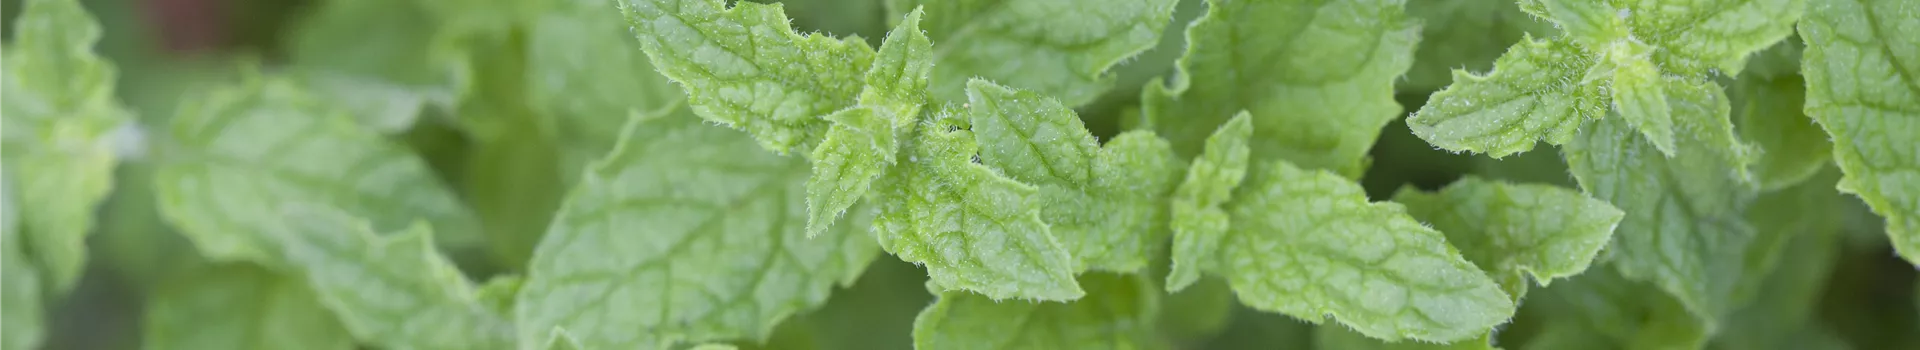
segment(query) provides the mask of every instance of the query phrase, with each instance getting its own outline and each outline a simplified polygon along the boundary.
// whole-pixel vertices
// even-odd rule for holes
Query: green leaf
[[[934,96],[941,101],[961,101],[967,99],[965,80],[980,78],[1058,98],[1065,106],[1078,106],[1092,101],[1114,85],[1114,76],[1106,71],[1121,62],[1154,46],[1170,20],[1176,0],[1074,1],[940,0],[888,0],[887,5],[896,14],[922,7],[927,8],[926,28],[930,37],[941,45],[934,52]]]
[[[527,98],[534,109],[552,117],[554,138],[560,151],[562,178],[573,182],[590,163],[603,157],[614,148],[628,118],[659,118],[682,110],[685,93],[657,72],[641,51],[626,22],[618,12],[608,10],[616,7],[615,0],[564,0],[552,2],[548,9],[534,16],[528,29],[526,66]]]
[[[1320,325],[1315,328],[1313,339],[1318,349],[1373,350],[1487,350],[1498,349],[1491,346],[1491,339],[1489,335],[1457,342],[1442,344],[1429,343],[1413,341],[1390,342],[1383,342],[1377,339],[1369,338],[1362,334],[1338,325]]]
[[[1841,211],[1846,199],[1832,188],[1839,178],[1837,171],[1823,171],[1819,176],[1788,188],[1761,196],[1746,214],[1746,220],[1758,229],[1759,235],[1751,246],[1745,275],[1735,301],[1745,305],[1722,318],[1722,325],[1712,343],[1718,349],[1804,349],[1830,331],[1819,317],[1821,299],[1825,296],[1830,277],[1840,255]]]
[[[1555,144],[1566,144],[1587,120],[1598,119],[1607,112],[1607,98],[1600,83],[1582,80],[1583,75],[1598,63],[1567,40],[1538,40],[1526,38],[1511,48],[1495,62],[1493,70],[1483,76],[1455,70],[1453,84],[1429,97],[1428,102],[1407,119],[1408,126],[1417,136],[1442,149],[1459,152],[1481,152],[1495,158],[1528,151],[1540,140]]]
[[[858,36],[871,38],[884,37],[890,19],[896,18],[886,16],[882,0],[755,0],[762,3],[780,3],[792,18],[794,23],[799,29],[822,32],[842,36]]]
[[[1465,0],[1429,0],[1407,2],[1407,13],[1421,20],[1421,42],[1415,54],[1416,58],[1404,81],[1397,83],[1399,91],[1421,93],[1437,90],[1452,82],[1452,71],[1457,69],[1475,72],[1491,71],[1493,62],[1508,48],[1519,42],[1528,34],[1544,35],[1557,31],[1553,26],[1521,11],[1509,1]]]
[[[1670,77],[1666,87],[1676,129],[1689,131],[1678,134],[1676,154],[1668,158],[1619,118],[1608,118],[1590,126],[1563,148],[1570,170],[1583,190],[1626,212],[1609,250],[1615,266],[1626,278],[1648,281],[1677,298],[1688,310],[1708,318],[1726,310],[1730,294],[1740,275],[1742,256],[1754,233],[1740,216],[1758,191],[1747,168],[1753,160],[1746,147],[1734,136],[1728,116],[1730,107],[1719,87],[1710,82],[1694,83]]]
[[[450,20],[434,12],[431,5],[414,0],[336,0],[319,3],[310,15],[297,23],[288,38],[291,60],[302,81],[314,92],[352,111],[352,115],[370,128],[389,133],[407,130],[427,106],[451,108],[466,96],[473,82],[470,51],[461,41],[467,33],[449,24]]]
[[[875,62],[865,77],[866,86],[856,107],[830,114],[824,118],[833,123],[825,139],[810,155],[813,162],[813,175],[807,184],[808,220],[807,232],[811,238],[826,230],[840,214],[852,206],[870,190],[873,182],[893,165],[899,148],[896,138],[901,134],[910,132],[926,99],[928,71],[932,68],[931,43],[918,28],[922,12],[914,11],[888,36]]]
[[[75,0],[38,0],[27,2],[15,22],[0,71],[0,89],[7,92],[0,99],[0,152],[19,187],[19,201],[32,204],[21,209],[24,252],[30,252],[46,290],[62,294],[75,285],[86,266],[86,236],[93,228],[94,212],[111,190],[112,171],[117,161],[116,146],[132,115],[114,99],[115,68],[108,61],[94,54],[92,48],[102,34],[97,21]]]
[[[707,341],[764,339],[781,319],[824,303],[832,287],[851,283],[877,254],[860,217],[810,240],[805,234],[804,176],[809,170],[804,160],[768,154],[745,135],[706,125],[688,114],[632,122],[615,152],[595,165],[570,193],[533,257],[515,307],[522,347],[531,348],[548,340],[555,329],[566,329],[582,348],[648,348]]]
[[[1255,159],[1282,159],[1310,169],[1332,169],[1357,178],[1365,156],[1385,124],[1403,113],[1394,97],[1393,83],[1411,66],[1419,31],[1416,23],[1403,12],[1404,0],[1364,1],[1290,0],[1282,1],[1209,1],[1208,13],[1187,28],[1188,49],[1171,80],[1146,86],[1141,97],[1149,128],[1169,138],[1180,155],[1189,157],[1200,154],[1204,138],[1238,112],[1249,111],[1257,133],[1250,144]]]
[[[1608,47],[1601,69],[1613,69],[1613,77],[1610,88],[1613,108],[1631,127],[1637,130],[1663,154],[1672,155],[1675,151],[1675,141],[1671,107],[1667,103],[1667,93],[1664,88],[1665,80],[1647,57],[1651,48],[1631,42],[1624,42]]]
[[[1041,216],[1054,236],[1061,241],[1076,260],[1076,268],[1123,272],[1140,272],[1165,236],[1166,208],[1163,200],[1170,191],[1180,166],[1168,143],[1148,132],[1136,131],[1117,136],[1102,149],[1072,111],[1058,101],[1028,90],[1014,90],[979,79],[968,82],[969,117],[976,140],[981,144],[980,163],[998,170],[1011,179],[1036,186],[1040,191]]]
[[[1920,37],[1906,34],[1920,24],[1920,2],[1908,0],[1866,3],[1852,0],[1822,1],[1812,7],[1809,16],[1799,27],[1807,45],[1803,71],[1807,80],[1806,113],[1816,119],[1834,140],[1834,158],[1845,175],[1838,186],[1842,191],[1859,196],[1876,213],[1886,218],[1886,229],[1896,250],[1910,262],[1920,266],[1920,148],[1914,147],[1920,140],[1920,85]]]
[[[862,41],[847,42],[817,34],[803,36],[793,32],[780,6],[742,2],[727,9],[723,0],[622,0],[622,8],[648,57],[662,74],[677,82],[688,91],[688,101],[700,117],[746,131],[769,150],[782,153],[801,145],[818,141],[829,123],[820,117],[851,106],[865,85],[860,77],[874,61],[875,52]]]
[[[1715,71],[1728,76],[1737,75],[1746,65],[1746,58],[1793,35],[1793,24],[1799,20],[1807,7],[1807,0],[1684,0],[1678,1],[1610,0],[1632,30],[1632,38],[1657,48],[1651,57],[1664,73],[1689,76],[1700,76]]]
[[[163,165],[153,179],[162,214],[208,257],[216,261],[249,260],[273,265],[275,248],[259,234],[278,226],[281,208],[290,203],[316,203],[328,205],[371,222],[377,231],[395,231],[421,219],[451,234],[441,237],[441,245],[462,251],[480,246],[476,220],[438,180],[426,164],[403,147],[356,123],[347,112],[315,97],[284,79],[254,77],[239,85],[220,88],[204,99],[185,102],[174,121],[169,135],[177,144],[175,159]]]
[[[1096,273],[1084,275],[1084,287],[1091,293],[1085,298],[1069,302],[1001,301],[962,291],[943,292],[937,301],[915,319],[914,344],[916,349],[1056,349],[1079,348],[1122,349],[1163,348],[1153,331],[1159,311],[1159,294],[1146,278],[1136,274],[1122,275]]]
[[[1201,259],[1220,249],[1220,245],[1227,235],[1229,215],[1220,207],[1231,199],[1231,195],[1244,179],[1248,170],[1249,152],[1248,140],[1252,135],[1251,117],[1242,111],[1209,137],[1203,154],[1191,164],[1171,203],[1171,224],[1173,235],[1171,266],[1166,283],[1169,292],[1178,292],[1200,279]]]
[[[286,277],[257,266],[242,263],[205,266],[176,274],[167,280],[148,298],[143,323],[143,348],[155,350],[176,349],[355,349],[356,345],[332,312],[322,306],[310,286],[300,279]]]
[[[1545,334],[1540,334],[1519,348],[1545,350],[1566,349],[1700,349],[1708,339],[1710,326],[1707,321],[1696,316],[1667,293],[1663,293],[1654,286],[1622,277],[1616,269],[1599,269],[1579,275],[1556,284],[1529,298],[1519,322],[1537,325],[1546,329]]]
[[[476,289],[454,265],[432,247],[430,228],[419,223],[395,234],[377,235],[368,223],[336,209],[323,206],[294,203],[285,207],[278,218],[283,224],[261,234],[264,239],[272,242],[289,272],[305,279],[323,304],[338,314],[343,325],[356,338],[381,347],[399,349],[507,349],[513,344],[511,323],[479,299]]]
[[[1607,245],[1624,214],[1613,206],[1570,189],[1545,185],[1528,185],[1491,181],[1469,176],[1431,194],[1405,187],[1393,196],[1393,201],[1405,205],[1410,215],[1446,234],[1448,242],[1459,249],[1468,260],[1489,273],[1511,297],[1520,298],[1527,292],[1527,275],[1544,286],[1554,279],[1570,277],[1586,270],[1602,248]]]
[[[1368,336],[1389,341],[1409,339],[1433,342],[1459,341],[1486,332],[1512,315],[1516,304],[1488,277],[1445,241],[1445,236],[1413,219],[1399,203],[1370,203],[1359,185],[1325,170],[1308,171],[1282,161],[1260,164],[1223,210],[1228,221],[1224,230],[1176,231],[1175,242],[1209,240],[1217,243],[1181,246],[1178,242],[1171,258],[1176,262],[1191,262],[1197,269],[1223,275],[1244,304],[1255,309],[1282,313],[1314,322],[1329,317]],[[1243,122],[1232,122],[1218,134],[1221,154],[1231,154]],[[1213,162],[1202,159],[1189,174],[1204,174],[1200,168]],[[1197,234],[1215,234],[1221,237],[1182,237]],[[1182,281],[1170,277],[1170,286]],[[1184,187],[1180,197],[1189,197]]]
[[[1172,340],[1189,342],[1211,340],[1227,329],[1234,321],[1233,313],[1237,310],[1232,292],[1224,281],[1218,278],[1202,278],[1187,288],[1169,294],[1162,299],[1160,309],[1164,310],[1157,325],[1161,334]]]
[[[1073,280],[1075,260],[1064,245],[1053,236],[1040,216],[1044,199],[1038,188],[1010,179],[993,169],[972,161],[980,149],[972,132],[964,129],[966,112],[951,107],[936,113],[903,149],[908,162],[890,172],[875,185],[880,211],[874,223],[874,233],[882,248],[908,262],[926,266],[935,290],[965,289],[994,299],[1015,298],[1056,301],[1077,299],[1086,293]]]
[[[1772,79],[1755,76],[1744,77],[1734,83],[1730,97],[1735,106],[1734,115],[1741,138],[1752,143],[1761,153],[1751,169],[1764,191],[1780,190],[1807,180],[1832,163],[1833,145],[1826,133],[1804,113],[1805,83],[1799,76],[1788,75]]]
[[[0,168],[0,350],[20,350],[39,349],[44,336],[45,324],[40,273],[24,257],[20,248],[20,219],[12,181],[11,168]]]
[[[1737,74],[1744,65],[1746,57],[1788,37],[1792,23],[1800,17],[1803,0],[1694,0],[1674,1],[1588,0],[1528,0],[1521,3],[1523,9],[1556,23],[1567,35],[1544,42],[1525,40],[1497,61],[1493,72],[1485,77],[1456,72],[1455,85],[1433,96],[1430,103],[1408,120],[1415,133],[1437,146],[1454,151],[1484,152],[1495,158],[1532,149],[1536,139],[1558,145],[1566,143],[1586,120],[1602,118],[1607,108],[1598,101],[1611,100],[1615,112],[1627,119],[1629,125],[1652,139],[1658,150],[1670,156],[1675,152],[1670,106],[1663,106],[1665,80],[1680,79],[1693,83],[1704,82],[1711,73]]]

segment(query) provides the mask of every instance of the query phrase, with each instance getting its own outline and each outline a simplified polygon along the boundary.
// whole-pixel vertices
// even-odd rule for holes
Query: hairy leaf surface
[[[748,132],[767,149],[781,154],[807,143],[817,142],[829,125],[820,117],[851,106],[864,86],[862,77],[874,60],[875,52],[862,41],[848,42],[818,34],[801,35],[794,32],[779,5],[739,2],[728,8],[724,0],[621,0],[621,7],[648,57],[658,70],[688,91],[688,101],[700,117]]]
[[[1833,158],[1845,174],[1838,187],[1843,191],[1857,195],[1886,220],[1886,228],[1896,250],[1909,261],[1920,266],[1920,146],[1920,95],[1920,36],[1911,35],[1920,24],[1920,2],[1907,0],[1860,1],[1843,0],[1817,2],[1799,28],[1807,43],[1803,71],[1808,82],[1805,112],[1817,120],[1834,141]]]
[[[903,147],[906,163],[890,172],[876,184],[880,210],[874,233],[882,248],[905,261],[926,266],[935,290],[965,289],[994,299],[1019,298],[1034,300],[1074,300],[1086,294],[1074,281],[1075,259],[1041,219],[1043,200],[1039,188],[1013,180],[988,167],[971,160],[981,153],[972,131],[964,130],[966,111],[949,108],[935,112],[934,119],[921,126],[913,142]]]
[[[1446,234],[1448,243],[1459,249],[1467,259],[1490,274],[1508,294],[1518,299],[1527,292],[1527,276],[1544,286],[1555,280],[1584,272],[1613,236],[1613,230],[1621,221],[1624,213],[1603,201],[1588,197],[1574,190],[1547,185],[1517,184],[1485,180],[1470,176],[1433,193],[1404,188],[1393,197],[1393,201],[1405,205],[1410,215]]]
[[[1728,116],[1730,105],[1718,86],[1711,83],[1691,83],[1669,78],[1668,95],[1676,127],[1690,132],[1678,134],[1676,154],[1669,158],[1617,117],[1594,123],[1563,149],[1570,170],[1582,189],[1626,212],[1609,250],[1615,267],[1627,278],[1647,281],[1673,295],[1686,308],[1706,318],[1726,310],[1730,293],[1740,276],[1740,263],[1754,231],[1740,217],[1758,190],[1748,169],[1753,159],[1747,147],[1735,138]]]
[[[1171,190],[1179,163],[1166,141],[1144,131],[1121,134],[1101,148],[1073,112],[1057,101],[1030,91],[1014,90],[978,79],[968,83],[969,116],[976,140],[981,144],[981,163],[996,169],[1011,178],[1040,188],[1041,216],[1054,236],[1064,243],[1081,268],[1133,273],[1142,270],[1165,236],[1166,209],[1164,199]]]
[[[1303,170],[1284,161],[1256,165],[1230,201],[1222,208],[1228,220],[1224,229],[1176,231],[1176,235],[1216,235],[1220,237],[1175,237],[1176,242],[1187,240],[1218,242],[1175,247],[1173,261],[1194,263],[1198,269],[1224,276],[1243,304],[1258,310],[1278,312],[1317,323],[1328,317],[1367,336],[1388,341],[1408,339],[1433,342],[1453,342],[1483,334],[1512,315],[1516,304],[1496,283],[1446,242],[1444,235],[1415,221],[1399,203],[1370,203],[1359,185],[1325,170]],[[1222,140],[1230,140],[1235,133],[1224,130]],[[1205,160],[1195,163],[1196,168],[1210,164]],[[1233,142],[1219,142],[1232,148]]]

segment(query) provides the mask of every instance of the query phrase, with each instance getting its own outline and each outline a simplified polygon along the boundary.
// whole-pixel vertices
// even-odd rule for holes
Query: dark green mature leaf
[[[1747,221],[1757,228],[1758,235],[1749,250],[1745,275],[1734,302],[1744,305],[1723,317],[1712,346],[1719,349],[1814,349],[1831,331],[1818,317],[1820,302],[1839,253],[1840,219],[1845,197],[1832,189],[1839,177],[1836,170],[1827,170],[1807,181],[1760,197],[1746,215]]]
[[[1700,349],[1709,337],[1709,322],[1694,315],[1677,300],[1652,285],[1623,278],[1615,269],[1597,269],[1546,288],[1528,299],[1527,306],[1518,320],[1546,328],[1525,344],[1516,344],[1515,348],[1531,350],[1585,349]]]
[[[1176,0],[1078,0],[1056,1],[982,0],[890,0],[886,3],[893,13],[902,14],[923,6],[928,15],[925,27],[933,41],[940,44],[933,53],[933,94],[939,101],[962,101],[967,99],[967,80],[975,78],[984,78],[1015,88],[1033,91],[1056,98],[1065,106],[1078,106],[1091,101],[1114,85],[1114,77],[1106,70],[1154,46],[1171,18]]]
[[[321,305],[311,287],[303,280],[287,277],[251,264],[238,263],[204,266],[172,275],[148,298],[143,323],[143,348],[152,350],[243,349],[287,349],[336,350],[355,349],[356,345],[332,312]]]
[[[916,349],[1058,349],[1081,348],[1118,349],[1150,349],[1163,348],[1153,331],[1159,312],[1159,293],[1149,281],[1137,274],[1121,275],[1094,273],[1083,276],[1085,288],[1091,292],[1086,298],[1068,302],[1000,301],[961,291],[942,292],[938,301],[921,313],[915,321],[914,340]]]
[[[29,204],[20,209],[25,247],[17,251],[29,253],[46,290],[60,294],[72,288],[84,270],[87,259],[85,238],[94,227],[94,212],[111,190],[112,171],[118,158],[115,145],[129,126],[130,113],[112,95],[117,72],[112,64],[94,53],[92,48],[101,35],[99,24],[76,0],[37,0],[27,2],[15,23],[0,72],[0,131],[0,153],[18,187],[19,202]]]
[[[1677,129],[1691,131],[1679,134],[1675,156],[1666,156],[1618,117],[1605,119],[1584,130],[1562,150],[1579,185],[1591,195],[1611,203],[1626,213],[1609,249],[1615,267],[1627,278],[1648,281],[1671,294],[1690,311],[1708,318],[1726,311],[1740,274],[1744,253],[1755,232],[1741,219],[1745,208],[1758,192],[1748,168],[1753,159],[1746,146],[1737,140],[1727,117],[1730,107],[1719,87],[1710,83],[1689,83],[1670,78],[1667,91]]]
[[[1920,266],[1920,147],[1913,146],[1920,143],[1920,36],[1910,35],[1920,23],[1920,1],[1906,0],[1865,1],[1839,0],[1816,2],[1798,29],[1807,43],[1803,71],[1807,80],[1806,113],[1817,120],[1834,141],[1834,159],[1845,174],[1837,188],[1858,196],[1886,220],[1886,230],[1896,250],[1910,262]]]
[[[1805,81],[1796,76],[1789,75],[1775,78],[1749,76],[1734,82],[1730,97],[1736,106],[1734,115],[1741,138],[1751,142],[1760,153],[1751,170],[1764,191],[1779,190],[1807,180],[1832,163],[1833,144],[1815,122],[1804,113]]]
[[[522,348],[550,343],[556,331],[564,330],[583,348],[650,348],[704,341],[764,339],[778,322],[793,314],[823,304],[832,286],[851,283],[877,253],[858,216],[811,240],[806,236],[805,161],[767,153],[745,135],[703,124],[695,117],[682,113],[666,118],[633,121],[615,152],[595,165],[572,191],[534,256],[514,307]]]
[[[216,261],[247,260],[272,265],[279,262],[275,247],[260,234],[280,225],[280,210],[290,203],[315,203],[329,205],[371,222],[377,230],[397,230],[421,219],[447,232],[440,244],[460,251],[479,246],[476,219],[449,193],[419,158],[369,129],[355,123],[345,110],[319,99],[284,79],[252,76],[244,83],[214,91],[205,99],[186,103],[173,121],[170,135],[179,145],[175,159],[163,165],[154,179],[161,212],[208,257]]]
[[[1188,53],[1178,61],[1178,73],[1160,84],[1149,84],[1142,93],[1143,110],[1149,122],[1144,126],[1168,137],[1180,155],[1190,157],[1200,154],[1205,139],[1239,111],[1250,112],[1257,133],[1249,143],[1255,159],[1282,159],[1310,169],[1332,169],[1356,178],[1364,166],[1363,159],[1384,125],[1399,116],[1402,108],[1393,100],[1393,84],[1411,66],[1419,27],[1403,12],[1404,0],[1284,0],[1280,1],[1209,1],[1208,13],[1187,28]]]

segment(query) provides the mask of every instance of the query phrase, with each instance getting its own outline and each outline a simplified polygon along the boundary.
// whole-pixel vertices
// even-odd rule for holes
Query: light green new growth
[[[1160,348],[1154,325],[1159,313],[1160,294],[1147,279],[1137,274],[1118,275],[1103,273],[1083,275],[1084,286],[1090,293],[1086,298],[1068,302],[1000,301],[961,291],[941,293],[937,301],[919,314],[914,323],[913,337],[915,349],[937,350],[942,349],[1144,349]]]
[[[808,236],[815,236],[826,230],[841,213],[859,201],[870,189],[873,182],[897,162],[898,137],[910,135],[926,100],[929,71],[932,67],[931,43],[918,28],[922,12],[914,11],[886,38],[875,62],[865,77],[866,84],[855,107],[833,113],[824,118],[833,124],[825,138],[810,154],[813,165],[813,175],[807,182]]]
[[[891,171],[876,184],[880,209],[873,232],[881,247],[905,261],[926,266],[933,285],[941,290],[964,289],[996,300],[1010,298],[1059,301],[1077,299],[1085,294],[1072,277],[1076,270],[1073,256],[1050,232],[1040,216],[1043,203],[1039,189],[1005,177],[991,168],[971,161],[980,151],[972,132],[965,130],[966,112],[952,107],[938,111],[903,150],[907,162]]]
[[[819,141],[829,123],[820,117],[853,105],[864,87],[862,76],[874,60],[875,51],[860,40],[844,41],[817,34],[799,35],[792,30],[779,5],[739,2],[727,9],[725,0],[620,0],[622,9],[648,57],[660,73],[682,85],[695,112],[703,118],[749,132],[764,148],[779,153]]]
[[[1467,177],[1435,193],[1425,193],[1406,187],[1394,195],[1393,201],[1405,205],[1410,215],[1445,233],[1450,244],[1459,249],[1468,260],[1489,273],[1511,297],[1520,298],[1527,292],[1527,275],[1544,287],[1554,279],[1569,277],[1585,271],[1602,248],[1607,245],[1624,213],[1605,202],[1587,197],[1577,191],[1548,185],[1518,185]]]
[[[372,345],[393,349],[508,349],[514,345],[512,327],[506,318],[480,300],[472,283],[449,261],[432,247],[431,229],[419,223],[397,233],[379,236],[367,223],[344,212],[327,207],[291,204],[277,217],[284,225],[258,234],[276,247],[275,254],[292,275],[301,276],[314,290],[320,301],[339,316],[341,324],[357,339]]]
[[[0,130],[0,153],[16,184],[20,203],[32,203],[20,210],[24,247],[15,250],[32,254],[34,267],[48,292],[63,293],[77,282],[86,265],[86,236],[92,229],[95,209],[110,192],[117,147],[145,145],[124,145],[126,136],[116,134],[132,117],[115,99],[113,86],[117,73],[111,63],[91,52],[101,33],[98,22],[75,0],[27,0],[11,32],[12,42],[4,49],[4,63],[0,72]]]
[[[1426,227],[1408,215],[1401,205],[1388,202],[1370,203],[1359,185],[1325,170],[1303,170],[1283,160],[1256,164],[1235,197],[1223,207],[1228,222],[1225,229],[1178,230],[1174,241],[1215,241],[1210,244],[1176,244],[1171,260],[1225,277],[1243,304],[1258,310],[1278,312],[1317,323],[1327,316],[1367,336],[1388,341],[1415,340],[1433,342],[1458,341],[1483,334],[1512,315],[1516,304],[1495,282],[1447,243],[1443,234]],[[1189,178],[1178,197],[1223,198],[1217,188],[1196,187],[1196,181],[1222,186],[1234,171],[1218,172],[1200,169],[1220,166],[1203,158],[1188,174],[1216,174]],[[1233,122],[1222,128],[1219,146],[1238,147],[1233,140],[1250,133],[1239,129],[1244,122]],[[1209,158],[1230,158],[1231,150],[1208,150]],[[1222,237],[1185,237],[1213,233]],[[1170,275],[1170,286],[1181,284]]]
[[[1243,110],[1250,114],[1256,133],[1249,144],[1256,160],[1282,159],[1310,169],[1332,169],[1357,178],[1366,155],[1386,123],[1400,116],[1402,108],[1394,99],[1394,83],[1411,66],[1419,26],[1403,12],[1404,0],[1290,0],[1282,1],[1209,1],[1207,13],[1186,30],[1188,49],[1177,65],[1178,72],[1168,81],[1149,83],[1142,93],[1142,108],[1150,127],[1168,138],[1182,157],[1199,155],[1205,139],[1230,117]]]
[[[1728,116],[1730,105],[1718,86],[1710,82],[1688,82],[1678,78],[1668,78],[1666,89],[1677,130],[1688,130],[1676,135],[1677,152],[1669,158],[1617,117],[1591,124],[1562,149],[1571,172],[1584,191],[1625,211],[1610,248],[1613,266],[1628,278],[1648,281],[1671,294],[1689,310],[1703,316],[1720,315],[1741,273],[1741,257],[1754,233],[1740,215],[1758,191],[1747,168],[1753,162],[1747,146],[1735,138]]]
[[[522,349],[548,344],[555,329],[564,329],[581,348],[658,348],[707,341],[764,339],[780,321],[795,313],[823,304],[833,286],[851,283],[877,254],[861,214],[815,238],[806,237],[805,177],[809,166],[798,157],[782,157],[763,150],[747,135],[707,125],[688,113],[630,123],[616,151],[590,169],[568,196],[534,255],[514,308]]]
[[[1569,141],[1585,121],[1599,118],[1606,113],[1607,103],[1602,84],[1583,80],[1583,75],[1596,66],[1596,61],[1567,40],[1540,40],[1526,38],[1511,48],[1495,62],[1492,72],[1482,75],[1455,70],[1453,84],[1429,97],[1429,102],[1408,118],[1407,123],[1413,133],[1437,147],[1453,151],[1481,152],[1496,158],[1531,150],[1540,139],[1553,144],[1563,144]]]
[[[1157,43],[1172,14],[1176,0],[1077,0],[1055,1],[981,0],[889,0],[886,5],[897,15],[924,5],[928,14],[926,25],[929,35],[941,45],[933,54],[934,97],[939,101],[961,101],[966,99],[964,81],[980,78],[1058,98],[1066,106],[1078,106],[1092,101],[1114,85],[1114,77],[1106,71],[1120,62],[1152,47]]]
[[[590,163],[603,157],[614,148],[628,118],[660,118],[682,109],[685,92],[657,73],[630,32],[629,25],[620,13],[613,11],[615,0],[551,0],[548,10],[537,13],[528,25],[525,89],[529,105],[536,111],[551,116],[551,138],[560,150],[562,179],[574,181]]]
[[[981,145],[980,162],[1010,178],[1040,188],[1041,215],[1053,236],[1061,241],[1076,260],[1076,270],[1091,269],[1120,272],[1135,272],[1143,269],[1165,235],[1165,197],[1171,190],[1180,165],[1167,142],[1146,131],[1123,133],[1101,148],[1073,111],[1056,100],[1031,91],[1015,90],[978,79],[968,82],[968,115],[976,141]]]
[[[175,159],[162,165],[153,179],[160,212],[206,256],[217,261],[246,260],[272,264],[275,249],[259,234],[279,225],[281,207],[288,203],[321,203],[372,222],[376,230],[394,231],[421,219],[451,234],[441,237],[442,245],[461,249],[479,246],[476,220],[420,159],[374,131],[355,123],[346,111],[312,96],[284,79],[250,76],[245,83],[209,93],[207,98],[184,103],[171,126],[171,137],[177,144]]]
[[[40,273],[24,259],[20,245],[20,221],[10,167],[0,169],[0,350],[25,350],[38,349],[44,336],[44,314]]]
[[[334,350],[356,349],[356,344],[331,311],[325,308],[305,281],[280,275],[251,264],[237,263],[204,266],[185,274],[177,274],[163,281],[147,299],[143,323],[143,349],[158,350],[243,349]]]
[[[1247,144],[1252,132],[1250,116],[1241,111],[1207,139],[1204,151],[1190,166],[1183,181],[1176,191],[1171,202],[1173,241],[1172,250],[1176,252],[1216,252],[1227,233],[1229,222],[1228,214],[1220,207],[1231,199],[1231,195],[1245,177],[1248,170],[1249,148]],[[1166,283],[1169,292],[1182,291],[1200,278],[1201,259],[1206,255],[1196,254],[1174,254]]]
[[[1609,89],[1614,110],[1631,127],[1638,131],[1662,153],[1670,155],[1675,152],[1671,106],[1666,103],[1667,93],[1664,88],[1665,80],[1648,58],[1651,48],[1634,42],[1618,42],[1613,44],[1605,54],[1598,69],[1611,69],[1613,78]]]
[[[1886,230],[1899,254],[1912,263],[1920,266],[1920,37],[1912,34],[1920,24],[1920,1],[1906,0],[1874,1],[1838,0],[1817,3],[1799,29],[1807,44],[1803,71],[1808,82],[1805,113],[1815,118],[1834,140],[1833,157],[1845,175],[1838,186],[1842,191],[1858,195],[1875,212],[1886,218]]]
[[[1524,40],[1495,63],[1493,73],[1482,76],[1456,71],[1455,84],[1437,93],[1407,121],[1419,137],[1450,151],[1482,152],[1496,158],[1532,149],[1537,140],[1564,145],[1587,120],[1602,119],[1610,107],[1668,157],[1677,152],[1676,135],[1689,130],[1673,127],[1671,106],[1664,105],[1666,80],[1705,82],[1711,74],[1735,75],[1744,67],[1746,57],[1787,37],[1802,11],[1804,0],[1694,0],[1672,1],[1586,0],[1524,0],[1521,9],[1557,24],[1566,34],[1546,41]]]

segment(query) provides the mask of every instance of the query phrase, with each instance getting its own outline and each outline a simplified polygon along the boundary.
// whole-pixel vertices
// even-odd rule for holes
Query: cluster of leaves
[[[911,322],[914,348],[1159,348],[1223,332],[1233,305],[1320,325],[1299,337],[1320,348],[1729,348],[1846,346],[1808,317],[1836,254],[1846,192],[1880,216],[1898,254],[1920,266],[1920,39],[1920,0],[1470,0],[1209,0],[1187,27],[1172,26],[1186,6],[1176,0],[1077,1],[893,0],[840,4],[850,20],[810,25],[881,34],[879,41],[796,31],[788,12],[826,11],[824,3],[767,4],[718,0],[332,0],[319,5],[288,35],[284,60],[235,64],[237,72],[177,95],[169,108],[129,107],[117,98],[115,65],[93,53],[102,29],[77,0],[28,0],[14,24],[4,66],[4,337],[0,349],[32,349],[46,341],[45,306],[73,291],[87,269],[91,232],[176,231],[189,254],[119,263],[158,281],[146,294],[141,345],[153,349],[296,348],[488,349],[781,347],[778,338],[888,258],[918,265],[933,299]],[[1384,129],[1404,116],[1410,134],[1445,151],[1483,153],[1488,169],[1430,191],[1409,186],[1371,195],[1363,184]],[[1116,92],[1131,99],[1113,119],[1126,130],[1097,138],[1088,110]],[[1539,141],[1559,147],[1545,181],[1510,181]],[[102,206],[144,208],[145,218],[95,220]],[[1186,48],[1158,66],[1140,54],[1170,41]],[[1142,64],[1153,79],[1131,87],[1120,72]],[[1403,97],[1437,89],[1408,117]],[[159,251],[160,241],[144,237],[135,249]]]

